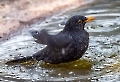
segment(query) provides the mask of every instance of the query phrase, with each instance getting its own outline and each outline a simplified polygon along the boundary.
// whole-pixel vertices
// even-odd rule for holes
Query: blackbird
[[[82,57],[86,50],[87,50],[89,42],[89,36],[88,32],[84,29],[85,24],[90,21],[94,20],[94,17],[87,17],[79,15],[76,15],[72,17],[66,22],[64,29],[62,31],[55,35],[52,35],[48,34],[46,30],[44,29],[39,32],[40,31],[31,31],[31,35],[37,40],[34,40],[38,43],[48,45],[45,48],[39,51],[31,56],[29,56],[25,57],[12,60],[7,62],[7,63],[11,63],[11,62],[15,63],[16,62],[21,62],[19,63],[23,62],[30,61],[28,60],[34,59],[38,61],[41,61],[42,60],[46,62],[47,63],[56,64],[69,62],[77,60]]]

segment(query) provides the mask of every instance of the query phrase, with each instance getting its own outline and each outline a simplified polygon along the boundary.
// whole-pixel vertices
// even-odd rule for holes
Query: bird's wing
[[[71,41],[71,38],[68,33],[61,33],[63,32],[60,33],[56,35],[48,35],[47,38],[47,43],[48,45],[61,48],[65,47],[69,45]]]
[[[46,32],[46,30],[42,30],[41,32],[36,32],[34,31],[31,33],[34,38],[35,38],[37,43],[48,45],[53,47],[57,47],[62,48],[60,47],[65,47],[70,43],[71,39],[71,38],[68,33],[65,33],[61,32],[55,35],[51,35]]]

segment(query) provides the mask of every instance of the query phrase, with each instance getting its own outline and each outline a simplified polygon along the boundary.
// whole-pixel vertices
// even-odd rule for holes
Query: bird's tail
[[[33,56],[28,56],[20,58],[16,58],[13,60],[8,61],[6,64],[15,63],[24,63],[24,62],[37,60],[38,61],[42,60],[42,54],[40,54],[44,52],[42,51],[38,51],[38,52],[32,55]]]
[[[34,56],[26,56],[28,57],[19,58],[12,60],[9,61],[5,64],[14,63],[21,63],[29,61],[35,58],[32,57]]]

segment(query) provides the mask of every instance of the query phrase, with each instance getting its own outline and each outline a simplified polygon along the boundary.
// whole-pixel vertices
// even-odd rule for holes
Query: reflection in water
[[[79,81],[80,80],[85,82],[86,81],[98,81],[103,82],[108,81],[106,82],[115,81],[119,81],[120,75],[119,70],[120,64],[119,66],[120,61],[119,58],[120,58],[119,54],[120,54],[120,25],[120,5],[119,7],[120,1],[118,0],[113,1],[111,0],[107,0],[105,1],[101,1],[101,3],[90,4],[84,7],[71,10],[61,15],[52,17],[52,18],[45,21],[40,24],[35,24],[31,26],[32,28],[28,30],[36,29],[34,30],[48,29],[49,33],[54,34],[58,33],[60,31],[64,28],[65,21],[70,17],[77,14],[85,15],[86,16],[91,15],[96,17],[96,21],[87,24],[86,26],[86,30],[88,31],[90,35],[90,39],[89,48],[83,57],[79,60],[68,64],[64,64],[56,65],[46,64],[43,62],[39,63],[35,62],[29,62],[22,64],[9,65],[9,66],[3,63],[14,57],[31,55],[41,49],[45,47],[44,45],[38,44],[34,42],[34,40],[29,33],[27,29],[23,30],[22,34],[14,37],[7,41],[2,44],[1,43],[0,52],[0,63],[1,61],[0,68],[0,79],[2,80],[17,81],[24,81],[39,80],[43,80],[48,81],[46,80],[52,81],[52,80],[56,81],[63,80],[61,81],[75,80]]]

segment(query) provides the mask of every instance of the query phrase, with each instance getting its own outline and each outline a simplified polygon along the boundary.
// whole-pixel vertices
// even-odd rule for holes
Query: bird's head
[[[76,16],[71,17],[67,22],[65,26],[65,29],[73,30],[74,29],[84,29],[84,25],[88,22],[89,22],[95,19],[94,17],[87,17],[79,15],[74,15]]]

